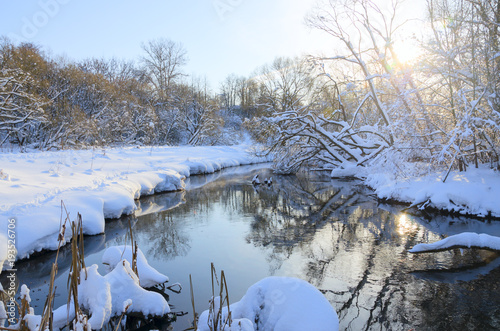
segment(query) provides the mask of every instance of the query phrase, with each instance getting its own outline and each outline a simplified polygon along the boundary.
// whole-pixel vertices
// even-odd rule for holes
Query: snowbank
[[[286,277],[268,277],[251,286],[240,301],[230,305],[230,309],[233,322],[230,330],[294,331],[311,330],[319,331],[326,330],[330,331],[339,329],[339,322],[336,312],[326,298],[313,286],[307,282],[299,279]],[[198,331],[206,331],[210,330],[208,325],[209,311],[207,310],[200,315],[198,326]],[[225,313],[227,317],[227,307]]]
[[[378,197],[384,199],[393,199],[398,201],[410,203],[421,208],[428,207],[464,214],[470,214],[485,217],[489,215],[500,218],[500,173],[486,167],[480,167],[479,169],[471,168],[464,172],[452,171],[444,184],[442,181],[446,173],[437,173],[419,177],[412,177],[404,179],[394,179],[393,174],[386,173],[366,174],[366,184],[374,189]]]
[[[18,253],[17,258],[24,258],[35,252],[45,249],[56,250],[61,216],[61,200],[69,212],[71,221],[75,219],[78,212],[82,214],[84,233],[90,235],[103,233],[105,224],[104,219],[132,213],[137,208],[134,200],[143,195],[152,194],[156,192],[182,190],[184,186],[184,178],[194,174],[211,173],[227,167],[267,161],[251,155],[249,146],[226,146],[222,147],[162,147],[144,148],[132,147],[122,148],[48,152],[12,153],[0,153],[0,227],[6,230],[8,219],[16,218],[16,241]],[[3,258],[3,247],[0,247],[0,259]],[[0,238],[2,245],[5,241]]]
[[[486,234],[479,234],[470,232],[463,233],[451,236],[437,242],[428,244],[422,243],[423,244],[418,244],[412,248],[409,252],[414,253],[418,253],[442,250],[457,247],[463,247],[472,248],[470,247],[482,248],[500,251],[500,237],[493,236]]]

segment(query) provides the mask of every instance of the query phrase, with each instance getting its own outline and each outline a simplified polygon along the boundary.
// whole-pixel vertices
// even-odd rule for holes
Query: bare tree
[[[370,0],[330,0],[307,18],[308,24],[329,34],[338,42],[340,54],[330,57],[312,58],[318,69],[315,73],[309,68],[309,74],[297,81],[283,70],[277,70],[271,75],[280,75],[280,84],[264,84],[266,97],[273,101],[270,106],[276,113],[270,122],[274,124],[277,131],[270,149],[277,153],[277,166],[287,172],[294,171],[304,163],[319,165],[326,168],[365,165],[389,150],[403,155],[406,160],[430,159],[432,155],[432,140],[437,131],[430,118],[420,90],[416,86],[411,73],[398,59],[393,47],[398,31],[407,22],[398,16],[401,1],[394,1],[385,8]],[[339,68],[349,68],[350,75],[341,76],[331,70],[332,66]],[[325,93],[331,93],[333,97],[325,98]],[[268,83],[274,80],[267,78]]]
[[[237,102],[238,85],[239,79],[235,74],[230,74],[232,75],[227,76],[225,80],[220,84],[220,92],[222,100],[223,107],[228,110],[236,106]]]
[[[266,65],[261,68],[259,77],[254,78],[260,83],[261,89],[261,97],[268,107],[274,111],[280,112],[285,111],[293,107],[297,107],[308,102],[307,98],[310,96],[314,88],[314,80],[310,73],[312,68],[310,63],[302,58],[289,58],[277,57],[270,65]]]
[[[145,55],[141,57],[141,61],[145,69],[148,78],[154,89],[157,94],[158,99],[163,100],[167,100],[170,96],[172,85],[177,82],[184,75],[182,71],[183,66],[187,63],[187,53],[182,44],[173,41],[168,39],[156,39],[142,45]]]

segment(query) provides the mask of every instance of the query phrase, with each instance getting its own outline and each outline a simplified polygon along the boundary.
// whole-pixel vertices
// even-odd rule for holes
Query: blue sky
[[[64,55],[73,60],[79,60],[91,57],[117,58],[135,60],[142,54],[141,43],[161,37],[181,42],[188,52],[189,62],[185,70],[187,74],[207,77],[213,89],[217,89],[221,80],[231,73],[248,76],[258,67],[271,61],[277,56],[290,56],[313,53],[331,48],[331,39],[319,31],[312,31],[304,25],[304,17],[317,0],[145,0],[141,1],[123,0],[21,0],[0,0],[0,35],[8,36],[15,41],[29,41],[40,45],[54,55]]]

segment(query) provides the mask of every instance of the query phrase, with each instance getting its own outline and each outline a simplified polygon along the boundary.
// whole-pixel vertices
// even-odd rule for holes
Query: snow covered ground
[[[412,204],[419,207],[431,207],[442,210],[485,217],[490,214],[494,217],[500,217],[500,172],[490,169],[485,164],[477,169],[471,167],[465,172],[452,171],[444,184],[442,181],[447,172],[432,173],[425,176],[401,178],[396,179],[393,173],[379,169],[375,170],[357,167],[356,168],[342,169],[332,171],[332,177],[353,176],[364,178],[366,184],[374,189],[378,197],[384,199],[391,199]]]
[[[137,208],[134,199],[157,192],[179,190],[184,188],[184,178],[196,174],[212,173],[223,168],[266,161],[255,157],[251,154],[249,146],[222,146],[220,147],[158,147],[148,148],[140,147],[112,148],[89,150],[69,150],[53,152],[7,153],[0,153],[0,244],[0,262],[7,258],[7,231],[9,220],[15,219],[14,235],[18,259],[27,257],[34,252],[44,249],[56,249],[61,219],[61,201],[63,201],[72,221],[80,213],[83,219],[84,232],[91,235],[104,232],[105,218],[113,218],[132,213]]]

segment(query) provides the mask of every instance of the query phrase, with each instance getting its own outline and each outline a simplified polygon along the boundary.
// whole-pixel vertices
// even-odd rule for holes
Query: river
[[[127,243],[128,223],[132,222],[134,238],[152,266],[170,277],[170,283],[180,282],[184,289],[179,294],[167,291],[173,312],[187,312],[170,325],[157,321],[155,326],[143,324],[145,328],[183,330],[191,326],[193,318],[188,276],[192,275],[197,313],[207,309],[211,291],[210,264],[225,272],[231,302],[238,301],[252,284],[267,276],[288,276],[301,278],[316,286],[329,300],[339,315],[341,330],[487,330],[500,329],[500,263],[499,254],[482,250],[455,250],[417,255],[408,253],[408,249],[421,242],[434,242],[446,236],[466,231],[480,232],[500,236],[500,222],[475,220],[470,218],[405,213],[402,206],[381,204],[360,181],[333,180],[325,174],[299,174],[295,176],[276,176],[264,165],[233,168],[211,175],[188,178],[186,191],[160,194],[140,199],[137,215],[107,221],[106,234],[85,238],[86,265],[97,263],[102,274],[104,270],[100,261],[104,247]],[[48,253],[18,263],[18,278],[32,289],[32,297],[36,312],[40,313],[47,290],[51,264],[56,254]],[[61,251],[57,284],[56,307],[66,302],[66,282],[71,254],[68,248]],[[263,178],[273,176],[273,185],[254,188],[249,181],[257,173]]]

